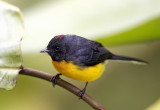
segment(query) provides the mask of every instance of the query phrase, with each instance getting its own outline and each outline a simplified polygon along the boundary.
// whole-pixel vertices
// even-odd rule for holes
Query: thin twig
[[[19,72],[20,74],[32,76],[43,79],[43,80],[50,81],[50,80],[53,76],[51,74],[44,72],[36,70],[30,68],[26,68],[24,66],[20,72]],[[79,89],[73,85],[59,78],[58,80],[57,78],[57,86],[58,84],[61,88],[62,87],[67,90],[78,96],[78,94],[80,90],[81,89]],[[85,102],[89,104],[90,106],[96,110],[104,110],[106,109],[91,97],[85,93],[82,98]]]

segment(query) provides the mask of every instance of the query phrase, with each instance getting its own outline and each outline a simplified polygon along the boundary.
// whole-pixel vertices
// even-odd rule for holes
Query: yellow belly
[[[55,61],[52,61],[53,64],[57,70],[58,71],[62,74],[73,79],[85,82],[92,81],[93,81],[100,77],[104,71],[105,67],[104,63],[100,63],[96,65],[87,67],[80,67],[76,65],[75,65],[71,62],[65,62],[64,60],[59,62]]]

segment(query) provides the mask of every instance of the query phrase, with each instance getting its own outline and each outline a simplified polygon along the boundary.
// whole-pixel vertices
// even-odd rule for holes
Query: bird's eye
[[[57,46],[55,46],[54,49],[54,51],[58,51],[60,48]]]
[[[99,52],[98,48],[97,50],[94,50],[94,53],[98,53]]]

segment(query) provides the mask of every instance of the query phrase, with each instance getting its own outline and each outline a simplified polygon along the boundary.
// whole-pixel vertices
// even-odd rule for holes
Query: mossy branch
[[[27,68],[23,67],[19,73],[25,75],[32,76],[43,79],[44,80],[51,82],[50,80],[53,76],[51,74],[44,72],[36,70],[29,68]],[[58,79],[57,80],[57,85],[64,88],[65,89],[78,96],[78,94],[80,91],[80,89],[79,89],[73,85],[65,81],[60,78]],[[96,110],[104,110],[106,109],[91,97],[85,93],[82,98],[82,100],[83,100],[87,103],[93,108]]]

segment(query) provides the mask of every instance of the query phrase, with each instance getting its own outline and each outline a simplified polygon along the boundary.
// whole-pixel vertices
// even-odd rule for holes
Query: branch
[[[33,76],[39,78],[43,79],[44,80],[52,82],[50,80],[53,76],[50,74],[40,71],[28,68],[25,68],[25,67],[18,73],[25,75]],[[57,86],[58,84],[61,88],[62,87],[67,90],[71,92],[77,96],[79,97],[78,94],[80,90],[81,89],[79,89],[73,85],[65,81],[60,78],[58,79],[57,80]],[[85,93],[82,98],[85,102],[89,104],[90,106],[96,110],[105,110],[105,108],[97,102],[91,97]]]

